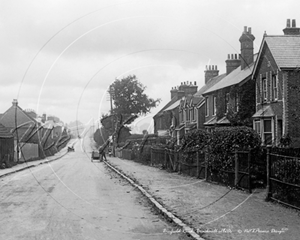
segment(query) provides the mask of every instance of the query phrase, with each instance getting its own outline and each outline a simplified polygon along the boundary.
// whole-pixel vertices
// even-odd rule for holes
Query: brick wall
[[[287,80],[288,84],[287,88],[288,94],[288,120],[289,124],[288,125],[288,131],[292,139],[292,143],[294,147],[300,147],[300,72],[298,71],[289,71],[287,74]]]

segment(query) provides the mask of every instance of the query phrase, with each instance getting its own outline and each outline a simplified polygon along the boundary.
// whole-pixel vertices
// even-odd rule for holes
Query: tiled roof
[[[177,101],[164,110],[165,111],[173,110],[174,109],[179,106],[181,100],[177,100]]]
[[[269,117],[270,117],[274,116],[274,112],[271,106],[269,105],[265,105],[252,116],[254,118]]]
[[[204,125],[207,125],[205,126],[209,125],[213,125],[217,123],[217,119],[218,118],[214,117],[213,118],[205,122]]]
[[[164,110],[166,109],[178,100],[178,97],[174,97],[170,100],[172,101],[170,101],[158,112],[153,116],[153,118],[163,115]]]
[[[214,77],[210,79],[209,80],[202,88],[198,90],[196,94],[193,95],[195,96],[200,96],[202,99],[202,94],[209,89],[215,85],[219,82],[225,77],[226,77],[225,73],[218,76]]]
[[[216,84],[204,92],[204,94],[210,93],[214,91],[218,90],[231,86],[235,85],[240,83],[248,77],[251,76],[252,71],[254,67],[254,63],[253,63],[248,67],[247,67],[242,70],[241,71],[241,66],[237,68],[230,73],[220,81]]]
[[[0,138],[13,138],[12,132],[11,134],[10,131],[4,126],[0,123]]]
[[[264,40],[268,46],[279,68],[295,68],[300,67],[300,35],[283,35],[279,36],[265,36]]]
[[[225,115],[224,117],[217,121],[217,124],[230,124],[230,122],[226,117]]]

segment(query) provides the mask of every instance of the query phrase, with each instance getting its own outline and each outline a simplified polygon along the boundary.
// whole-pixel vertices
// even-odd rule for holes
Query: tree
[[[130,76],[120,79],[122,80],[116,79],[112,85],[111,83],[110,89],[113,89],[114,95],[114,106],[113,113],[126,115],[131,114],[135,114],[140,115],[148,113],[153,108],[157,106],[160,101],[160,99],[155,100],[147,96],[143,91],[147,88],[143,84],[139,82],[135,75]]]
[[[128,134],[130,129],[123,125],[129,124],[135,120],[137,116],[150,112],[151,108],[156,107],[160,101],[160,99],[149,98],[144,92],[146,88],[143,84],[139,82],[135,75],[130,75],[120,80],[116,79],[109,87],[110,91],[109,92],[114,104],[114,107],[109,114],[102,116],[101,121],[104,128],[110,133],[115,133],[114,140],[114,144],[118,143],[118,141],[122,132],[124,133],[128,132]]]

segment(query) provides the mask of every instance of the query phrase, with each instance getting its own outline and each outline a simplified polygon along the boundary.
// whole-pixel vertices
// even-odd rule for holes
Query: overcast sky
[[[1,81],[0,96],[0,113],[8,109],[15,97],[23,109],[32,108],[39,114],[55,115],[66,123],[77,119],[85,123],[92,119],[96,119],[109,110],[110,106],[106,92],[109,85],[117,78],[133,74],[147,87],[146,92],[151,98],[162,98],[162,103],[151,112],[154,114],[170,100],[170,89],[185,81],[196,81],[200,89],[204,82],[205,65],[217,65],[220,70],[220,74],[225,72],[225,62],[227,54],[240,53],[240,44],[238,40],[245,26],[251,27],[255,40],[255,53],[259,48],[265,30],[270,35],[283,35],[282,29],[286,27],[286,19],[295,19],[300,27],[299,0],[262,0],[258,1],[220,0],[95,0],[0,0],[1,31],[0,46],[0,77]],[[148,120],[154,115],[149,115]]]

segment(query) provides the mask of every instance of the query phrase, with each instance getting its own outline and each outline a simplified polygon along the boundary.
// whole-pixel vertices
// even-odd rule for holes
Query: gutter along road
[[[89,139],[84,137],[84,147],[79,141],[75,145],[75,152],[71,152],[57,161],[50,162],[9,175],[0,179],[1,192],[0,197],[0,239],[75,239],[105,239],[109,240],[120,239],[147,239],[152,240],[161,239],[165,240],[172,239],[184,240],[189,239],[184,233],[170,234],[165,232],[177,228],[162,218],[145,197],[125,180],[112,171],[102,162],[90,160],[91,150]]]

